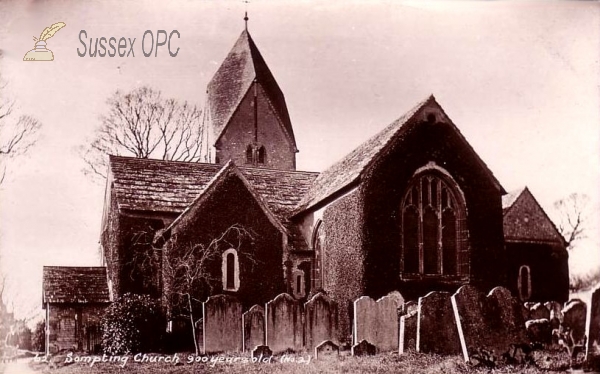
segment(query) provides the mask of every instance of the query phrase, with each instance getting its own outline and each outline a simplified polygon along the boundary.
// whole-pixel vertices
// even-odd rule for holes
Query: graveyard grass
[[[482,367],[473,367],[465,363],[461,356],[443,356],[432,354],[422,354],[411,351],[401,355],[394,353],[388,353],[365,357],[353,357],[342,353],[339,359],[328,361],[321,361],[312,359],[309,365],[274,362],[269,364],[217,364],[213,367],[207,364],[185,364],[176,366],[172,364],[158,363],[144,364],[134,363],[131,358],[123,369],[119,365],[109,363],[97,364],[93,367],[78,363],[51,369],[47,364],[31,364],[32,369],[38,372],[46,374],[69,374],[90,373],[94,374],[117,373],[147,374],[152,373],[171,374],[204,373],[241,373],[245,374],[262,373],[290,373],[294,374],[309,373],[414,373],[421,374],[454,373],[473,373],[478,374],[499,373],[522,373],[527,374],[548,373],[549,368],[531,365],[525,366],[503,366],[493,369]],[[568,373],[564,365],[557,365],[554,369],[563,369],[552,373]],[[297,355],[306,357],[307,353]],[[272,361],[277,359],[276,355]]]

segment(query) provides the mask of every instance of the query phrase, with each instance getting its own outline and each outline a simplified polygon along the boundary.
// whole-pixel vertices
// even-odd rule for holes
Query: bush
[[[103,333],[102,338],[102,344],[104,353],[112,355],[128,354],[138,352],[155,352],[160,350],[165,326],[165,321],[158,302],[147,295],[128,294],[119,298],[110,306],[106,310],[102,320]]]
[[[36,324],[33,334],[31,338],[31,345],[34,350],[40,352],[45,352],[45,321],[41,321]]]

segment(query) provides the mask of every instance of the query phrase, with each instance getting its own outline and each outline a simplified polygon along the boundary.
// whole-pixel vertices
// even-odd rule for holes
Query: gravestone
[[[394,291],[376,301],[367,296],[363,296],[354,301],[354,342],[358,342],[365,340],[375,345],[379,351],[383,352],[394,351],[398,349],[398,340],[399,324],[398,309],[403,304],[404,300],[399,292]]]
[[[547,302],[543,305],[550,311],[550,319],[557,318],[562,321],[562,311],[563,305],[560,303],[553,301],[549,301],[551,302]]]
[[[583,344],[583,340],[585,336],[585,332],[587,309],[586,304],[580,300],[568,301],[563,311],[563,319],[562,328],[565,333],[567,328],[570,331],[574,344],[577,345]]]
[[[301,308],[297,301],[289,294],[283,293],[267,303],[265,308],[266,314],[265,318],[266,322],[266,343],[276,354],[287,350],[300,351],[303,347],[303,332]]]
[[[265,343],[265,321],[264,308],[258,305],[254,305],[246,312],[242,314],[243,338],[243,351],[249,351],[257,346],[263,346]]]
[[[352,356],[371,356],[376,354],[377,350],[376,346],[372,344],[365,340],[363,340],[357,344],[351,347],[351,352]]]
[[[525,309],[526,307],[529,311],[536,303],[534,302],[526,302],[524,303]]]
[[[586,368],[593,371],[600,371],[600,287],[594,290],[592,294],[590,304],[587,315],[586,336],[588,337],[586,347]]]
[[[526,335],[525,324],[522,311],[522,304],[505,289],[500,287],[494,288],[487,296],[473,286],[464,285],[452,297],[452,305],[457,326],[460,336],[461,348],[465,361],[469,361],[482,352],[494,352],[496,358],[509,351],[512,344],[521,344],[526,342]]]
[[[550,318],[550,310],[542,304],[540,303],[536,303],[530,310],[529,319],[534,320],[545,319],[549,320]]]
[[[507,347],[513,344],[521,345],[527,343],[525,324],[521,311],[521,304],[519,300],[511,295],[510,291],[502,287],[496,287],[489,292],[487,298],[491,305],[492,309],[491,328],[499,334],[494,338],[499,347]]]
[[[242,309],[241,303],[234,297],[226,295],[218,295],[209,297],[207,301],[202,303],[203,315],[202,329],[203,343],[203,353],[212,353],[230,351],[241,351],[242,343],[241,313]]]
[[[318,344],[324,341],[337,339],[338,312],[336,303],[322,293],[316,293],[309,301],[304,304],[305,316],[305,348],[310,351]]]
[[[399,314],[402,315],[410,314],[417,311],[418,309],[418,302],[411,300],[412,301],[407,301],[402,304],[400,308]]]
[[[314,348],[315,355],[315,359],[322,360],[333,360],[339,358],[339,346],[334,343],[330,340],[326,340],[321,343]]]
[[[546,345],[552,344],[552,328],[548,319],[537,319],[535,320],[530,320],[526,321],[526,325],[527,337],[531,343],[540,343]]]
[[[461,346],[450,297],[450,293],[434,291],[419,299],[418,304],[417,336],[416,341],[416,352],[444,354],[460,354],[461,350]]]
[[[563,305],[559,303],[554,301],[550,301],[552,302],[547,302],[544,304],[546,308],[550,311],[550,315],[549,320],[551,325],[553,329],[558,329],[563,320],[562,309]]]
[[[273,356],[273,353],[269,346],[265,345],[257,345],[252,351],[251,355],[253,359],[261,360],[263,358],[267,358]]]
[[[417,325],[418,319],[418,303],[415,309],[400,317],[399,347],[399,354],[405,353],[409,350],[415,350],[416,348]]]

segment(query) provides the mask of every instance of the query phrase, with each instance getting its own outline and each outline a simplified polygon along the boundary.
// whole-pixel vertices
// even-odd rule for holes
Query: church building
[[[207,293],[236,295],[246,309],[255,304],[262,304],[285,291],[301,301],[318,291],[324,291],[340,305],[340,330],[350,336],[352,300],[364,295],[378,298],[396,289],[409,301],[435,290],[453,291],[468,283],[486,290],[503,285],[526,301],[565,301],[568,296],[568,258],[564,240],[528,190],[506,199],[506,191],[433,96],[425,98],[387,127],[321,173],[295,170],[298,147],[284,95],[247,29],[243,31],[208,85],[207,90],[208,142],[207,163],[192,163],[110,156],[101,239],[111,298],[130,292],[151,294],[168,304],[165,256],[175,256],[189,249],[204,251],[219,237],[217,253],[206,261]]]

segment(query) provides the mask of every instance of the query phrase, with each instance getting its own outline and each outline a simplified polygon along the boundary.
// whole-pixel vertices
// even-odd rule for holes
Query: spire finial
[[[249,21],[247,9],[249,1],[247,0],[246,0],[243,2],[247,5],[244,6],[246,7],[244,19],[245,25],[245,29],[247,32],[248,28],[248,19]]]

